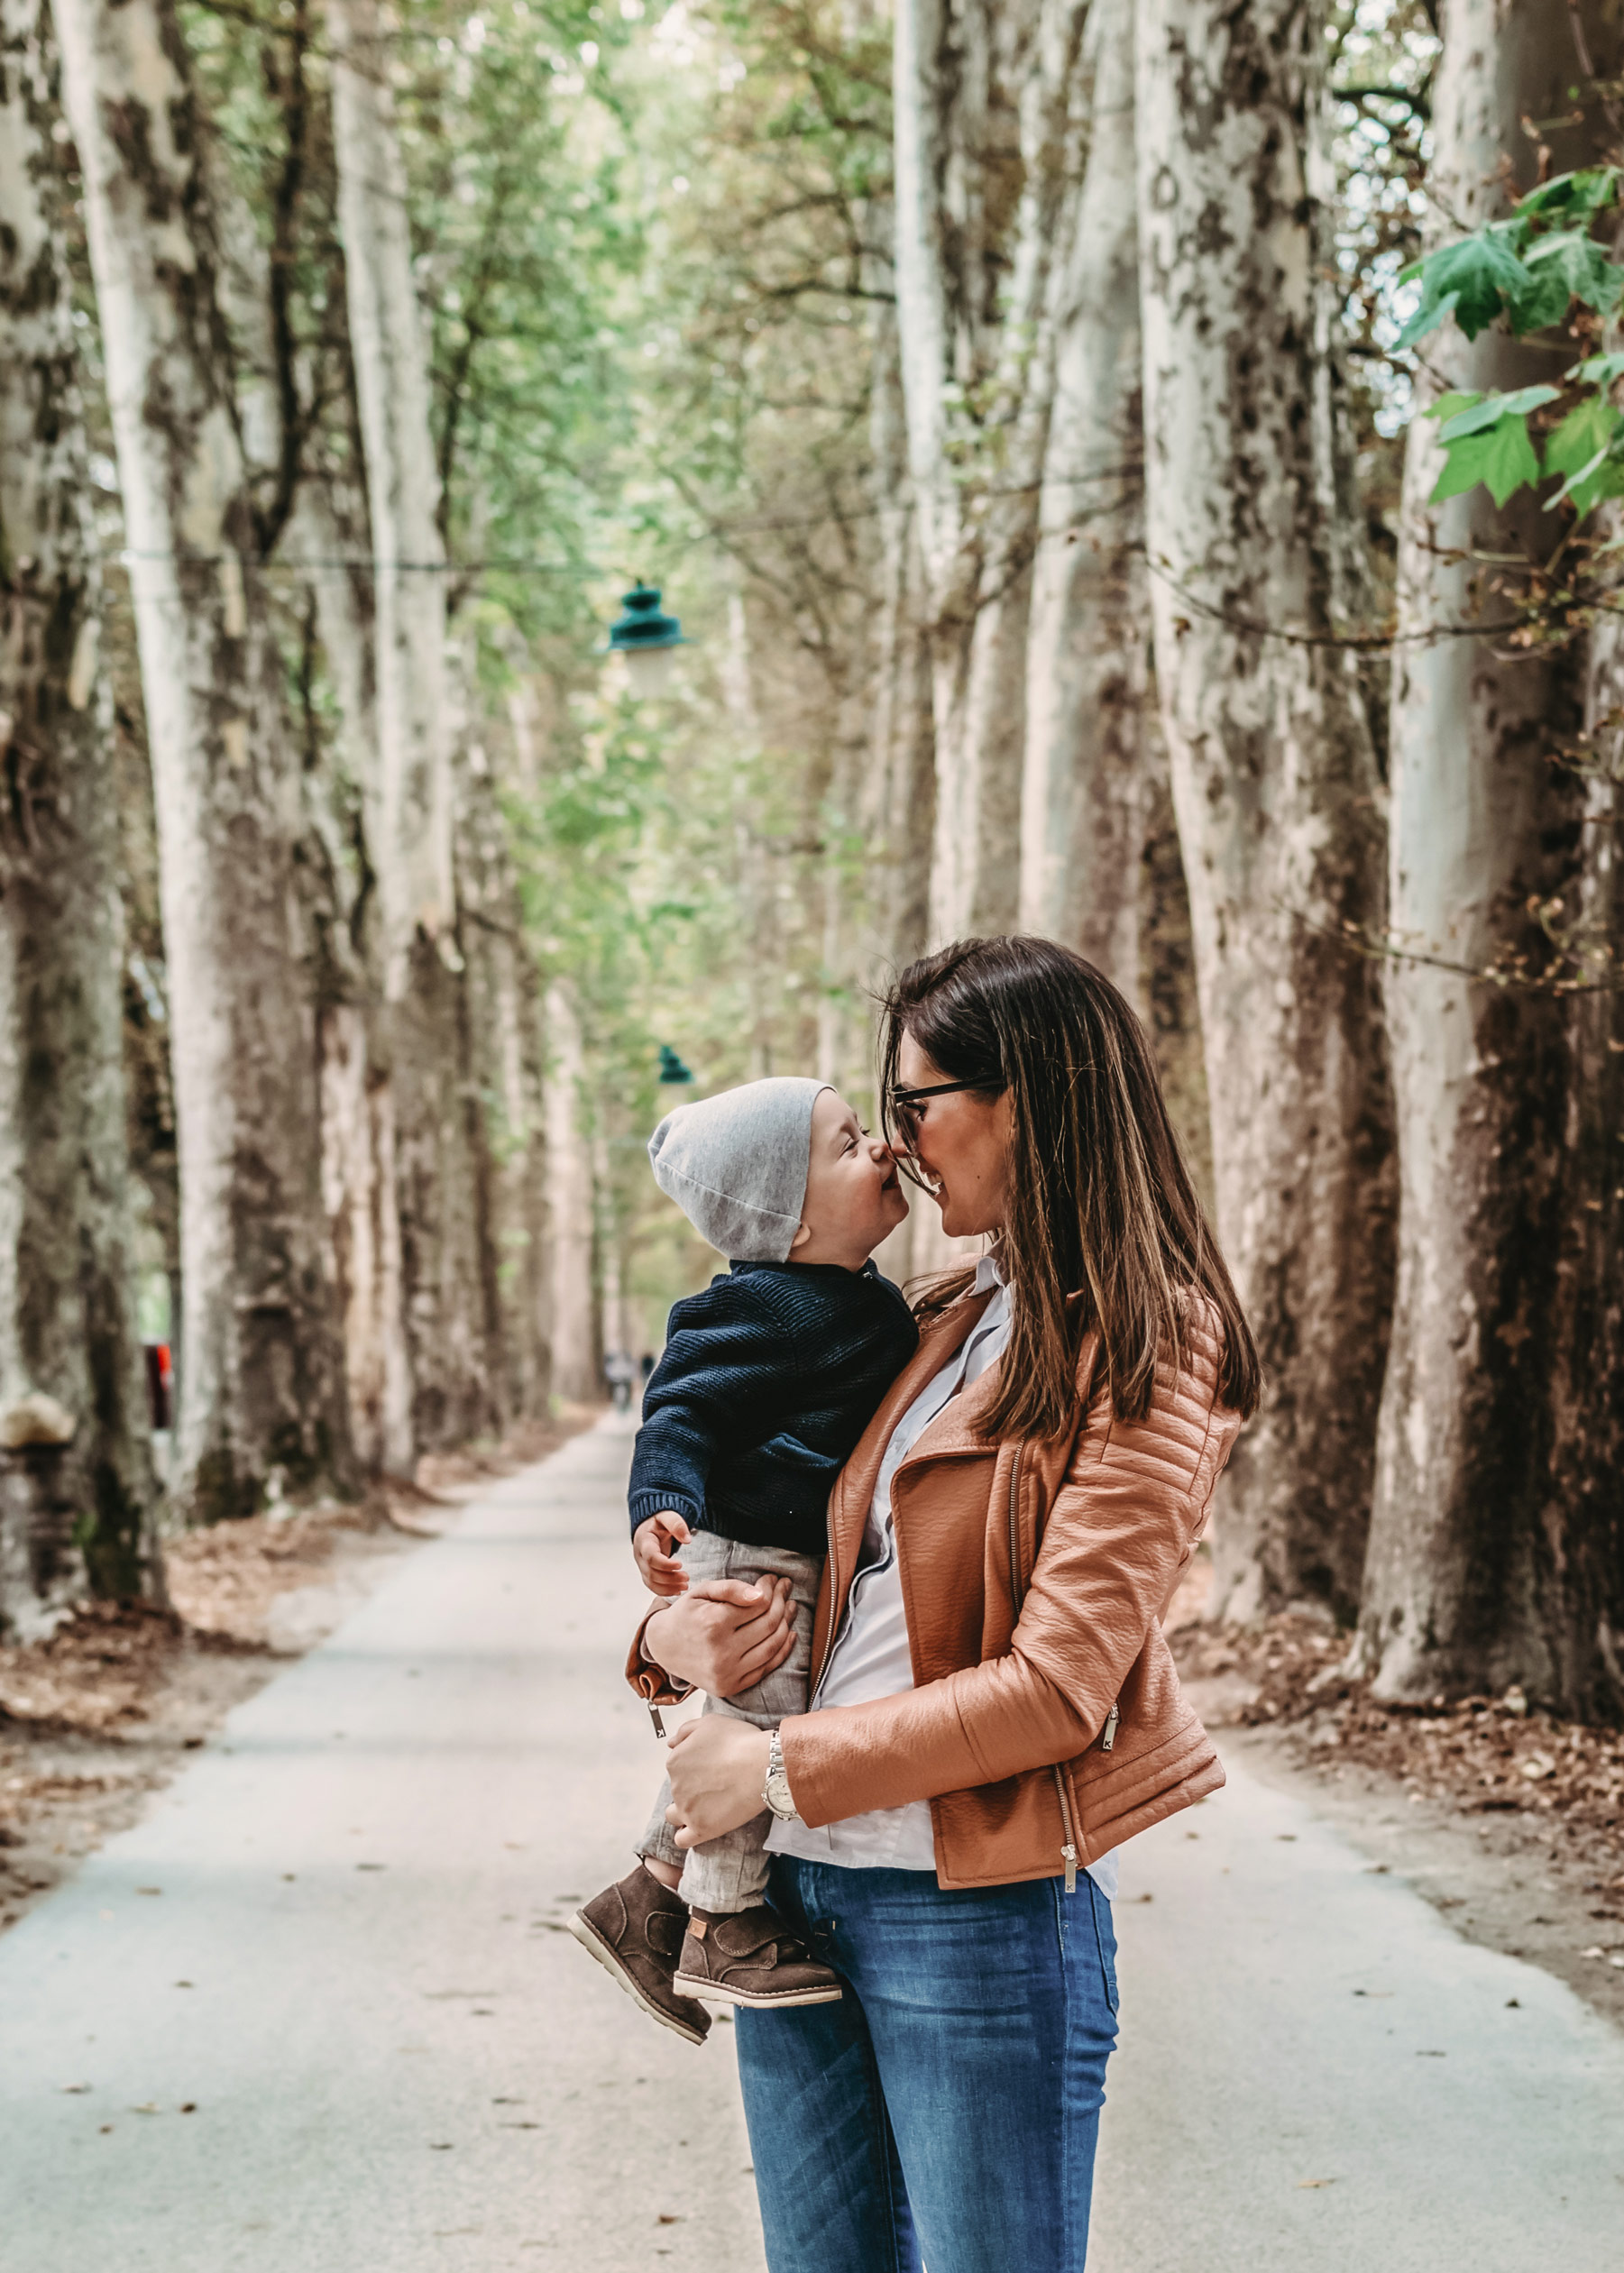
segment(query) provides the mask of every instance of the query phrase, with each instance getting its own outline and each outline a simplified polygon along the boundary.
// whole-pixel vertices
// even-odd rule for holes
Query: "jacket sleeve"
[[[676,1508],[695,1529],[702,1525],[708,1477],[722,1441],[734,1449],[752,1436],[771,1434],[796,1372],[794,1343],[764,1299],[758,1282],[728,1277],[683,1302],[673,1314],[674,1329],[645,1392],[643,1424],[636,1439],[628,1492],[632,1531],[659,1508]]]
[[[1107,1390],[1096,1397],[1053,1506],[1008,1653],[899,1695],[784,1719],[780,1729],[785,1768],[799,1813],[812,1826],[1006,1779],[1023,1771],[1075,1758],[1092,1743],[1163,1609],[1200,1525],[1233,1425],[1216,1406],[1218,1347],[1205,1334],[1191,1334],[1179,1371],[1160,1370],[1151,1408],[1142,1422],[1124,1423],[1113,1412]]]

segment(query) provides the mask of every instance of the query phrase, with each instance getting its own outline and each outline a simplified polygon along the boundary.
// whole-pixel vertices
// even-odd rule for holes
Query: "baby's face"
[[[832,1262],[856,1269],[909,1212],[894,1158],[883,1140],[865,1133],[851,1105],[828,1087],[816,1097],[812,1116],[808,1179],[802,1216],[803,1232],[792,1248],[791,1260],[799,1262]]]

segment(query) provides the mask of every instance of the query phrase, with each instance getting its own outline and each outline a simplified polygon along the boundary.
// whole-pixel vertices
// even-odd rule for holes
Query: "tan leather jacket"
[[[1216,1401],[1220,1344],[1212,1315],[1200,1307],[1187,1321],[1182,1368],[1160,1370],[1151,1411],[1137,1424],[1118,1420],[1097,1372],[1098,1337],[1086,1337],[1079,1357],[1076,1431],[1045,1442],[982,1441],[974,1425],[994,1394],[997,1366],[949,1403],[896,1471],[892,1486],[893,1525],[916,1686],[911,1692],[787,1718],[781,1727],[784,1765],[800,1815],[813,1826],[922,1799],[931,1800],[939,1883],[960,1888],[1075,1873],[1137,1832],[1221,1787],[1224,1773],[1198,1718],[1184,1700],[1160,1621],[1205,1526],[1213,1489],[1241,1423]],[[883,1451],[899,1417],[971,1331],[990,1297],[964,1297],[923,1330],[916,1357],[898,1378],[834,1486],[830,1507],[830,1554],[816,1613],[813,1685],[844,1611]],[[628,1674],[650,1701],[671,1700],[673,1691],[634,1645]]]

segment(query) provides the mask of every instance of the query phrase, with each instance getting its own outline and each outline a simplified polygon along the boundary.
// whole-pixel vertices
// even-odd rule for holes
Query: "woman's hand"
[[[644,1636],[644,1654],[665,1672],[720,1698],[734,1695],[757,1684],[785,1660],[794,1643],[789,1580],[763,1578],[752,1585],[738,1580],[706,1581],[692,1587],[649,1619]]]
[[[684,1850],[720,1837],[759,1816],[766,1807],[764,1792],[769,1760],[770,1733],[724,1715],[711,1714],[682,1726],[670,1739],[668,1772],[673,1796],[665,1819],[675,1829],[675,1844]]]

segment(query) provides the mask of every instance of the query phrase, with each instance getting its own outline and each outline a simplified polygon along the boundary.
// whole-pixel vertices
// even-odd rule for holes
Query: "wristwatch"
[[[798,1820],[797,1811],[790,1789],[784,1761],[779,1733],[775,1730],[771,1733],[767,1769],[763,1795],[766,1804],[775,1816],[783,1820]]]

